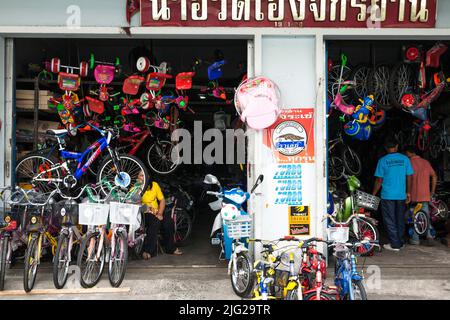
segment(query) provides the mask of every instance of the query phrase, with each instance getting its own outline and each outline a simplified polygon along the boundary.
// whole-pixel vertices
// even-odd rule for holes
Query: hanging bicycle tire
[[[354,99],[358,102],[358,99],[363,99],[370,94],[369,92],[368,81],[371,71],[370,67],[367,65],[360,65],[353,69],[351,78],[354,83],[353,87],[352,85]]]
[[[389,94],[390,100],[393,106],[400,109],[403,107],[402,102],[402,98],[406,93],[410,93],[414,90],[416,85],[415,80],[414,71],[411,65],[412,64],[404,63],[403,62],[393,66],[389,81]]]
[[[335,156],[331,156],[328,161],[328,176],[330,180],[335,181],[336,181],[342,178],[344,174],[345,170],[344,164],[342,159],[339,157]]]
[[[391,70],[390,66],[385,64],[381,64],[372,69],[370,76],[369,74],[368,85],[369,90],[374,96],[374,100],[376,105],[381,108],[389,111],[392,107],[389,94],[389,85]]]
[[[334,65],[328,74],[328,95],[333,98],[331,100],[333,101],[339,90],[339,81],[341,70],[341,65]],[[350,79],[351,79],[352,72],[350,67],[346,65],[343,69],[342,77],[342,81],[346,81]],[[342,96],[346,102],[347,101],[351,94],[351,90],[347,90]]]
[[[348,146],[347,146],[343,148],[342,154],[343,164],[345,168],[349,175],[355,175],[357,176],[361,174],[362,170],[362,166],[361,161],[357,153],[352,149]]]

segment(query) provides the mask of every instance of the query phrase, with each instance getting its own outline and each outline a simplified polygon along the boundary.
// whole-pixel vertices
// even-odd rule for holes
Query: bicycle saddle
[[[66,129],[48,129],[46,133],[50,135],[52,135],[59,136],[68,134],[68,130]]]

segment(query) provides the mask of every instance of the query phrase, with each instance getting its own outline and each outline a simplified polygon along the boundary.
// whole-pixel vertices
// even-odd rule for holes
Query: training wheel
[[[50,65],[51,72],[55,73],[59,73],[61,64],[59,58],[52,58],[51,63],[51,67]]]
[[[136,66],[138,71],[141,72],[146,72],[149,70],[150,66],[150,60],[146,57],[140,57],[137,61]]]
[[[88,75],[89,70],[89,66],[87,62],[83,61],[80,64],[80,76],[83,77],[87,77]]]

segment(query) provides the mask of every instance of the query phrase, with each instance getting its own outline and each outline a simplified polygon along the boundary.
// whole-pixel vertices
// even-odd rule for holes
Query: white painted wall
[[[5,128],[4,130],[5,122],[5,114],[6,116],[5,109],[5,39],[0,36],[0,119],[2,123],[2,127],[0,130],[0,186],[4,186],[4,169],[3,171],[5,160],[5,154],[4,150],[5,142]]]
[[[316,108],[316,89],[315,80],[316,70],[315,37],[268,37],[262,36],[262,65],[260,74],[269,77],[279,86],[285,108]],[[256,143],[261,146],[257,151],[255,169],[256,175],[263,173],[265,177],[265,182],[262,186],[262,195],[259,205],[260,209],[255,216],[255,224],[257,228],[255,236],[267,239],[274,239],[288,235],[288,207],[283,205],[274,205],[270,196],[271,186],[271,179],[277,169],[271,151],[263,146],[262,134],[258,134]],[[316,189],[315,180],[313,176],[303,180],[308,183],[307,188]],[[316,201],[312,200],[311,207],[312,221],[316,211]],[[315,227],[313,221],[311,228],[314,233]]]

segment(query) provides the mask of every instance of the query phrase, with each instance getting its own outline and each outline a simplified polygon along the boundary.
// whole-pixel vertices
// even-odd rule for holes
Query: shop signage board
[[[168,26],[191,27],[260,27],[291,28],[364,28],[372,27],[391,28],[435,28],[437,11],[437,0],[139,0],[127,0],[127,18],[136,13],[140,10],[141,20],[141,26]]]
[[[314,138],[314,109],[310,108],[300,108],[298,109],[287,109],[283,110],[278,119],[271,127],[265,130],[264,137],[264,143],[271,151],[276,163],[273,172],[271,187],[271,203],[277,206],[282,207],[289,213],[289,234],[294,235],[309,235],[311,227],[310,211],[311,205],[314,201],[315,189],[314,183],[315,171]]]

